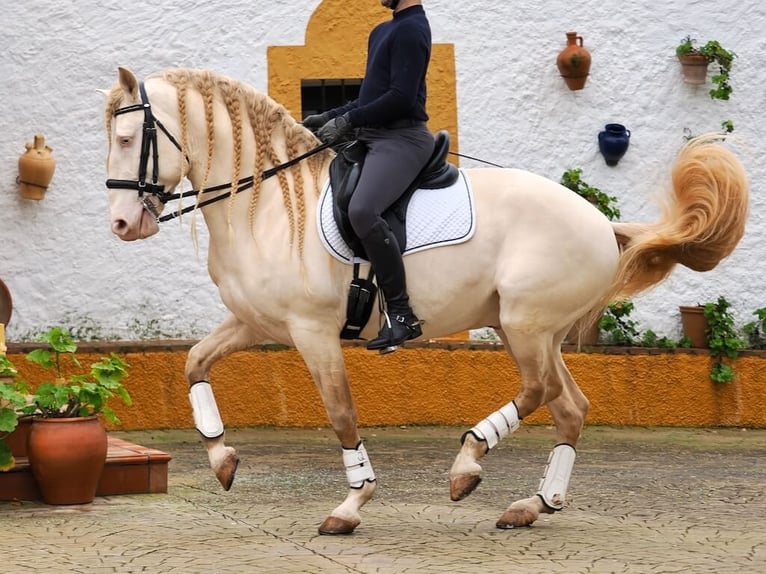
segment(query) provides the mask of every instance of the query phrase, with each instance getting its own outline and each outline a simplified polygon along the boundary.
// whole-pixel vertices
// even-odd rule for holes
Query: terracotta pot
[[[560,52],[557,58],[557,66],[561,75],[565,81],[570,90],[578,90],[583,89],[588,76],[591,64],[591,56],[588,50],[583,47],[583,38],[575,32],[567,32],[567,45],[565,49]]]
[[[42,199],[53,176],[55,169],[55,161],[51,155],[52,149],[45,145],[44,137],[39,134],[34,136],[34,143],[26,143],[27,152],[19,158],[18,166],[19,172],[18,180],[21,196],[27,199],[38,200]]]
[[[43,501],[48,504],[82,504],[92,502],[95,497],[99,481],[106,461],[107,449],[107,433],[96,415],[88,417],[70,418],[34,418],[28,444],[28,456],[32,472],[38,483]]]
[[[708,348],[707,337],[706,333],[708,325],[707,320],[704,315],[704,306],[680,306],[682,325],[684,336],[688,337],[691,341],[692,346],[698,348]]]
[[[16,429],[13,431],[4,439],[6,444],[10,449],[12,454],[15,458],[28,456],[28,438],[31,432],[32,421],[32,417],[24,417],[19,419]]]
[[[709,61],[705,56],[698,54],[688,54],[684,55],[677,55],[682,67],[682,71],[685,83],[696,84],[705,84],[707,80],[707,73]]]

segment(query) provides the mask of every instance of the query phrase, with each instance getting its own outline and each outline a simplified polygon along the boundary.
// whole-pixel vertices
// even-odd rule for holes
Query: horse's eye
[[[124,136],[118,138],[119,143],[121,147],[127,147],[131,145],[133,138],[128,136]]]

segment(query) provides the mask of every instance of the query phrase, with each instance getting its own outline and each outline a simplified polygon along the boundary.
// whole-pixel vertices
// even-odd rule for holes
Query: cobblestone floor
[[[484,459],[484,481],[474,494],[458,504],[449,501],[447,475],[464,429],[448,427],[366,428],[363,433],[380,485],[376,498],[364,508],[363,521],[351,537],[318,536],[317,527],[347,492],[336,441],[330,430],[241,429],[229,431],[228,442],[239,450],[242,461],[232,491],[223,492],[208,469],[206,456],[195,431],[118,432],[116,436],[172,454],[168,494],[101,497],[88,506],[54,507],[38,503],[0,503],[0,571],[6,574],[28,573],[283,573],[642,573],[764,573],[766,563],[766,430],[718,429],[714,430],[586,428],[580,444],[566,510],[540,519],[533,527],[507,531],[497,530],[493,524],[510,502],[534,493],[554,437],[551,428],[525,426]]]

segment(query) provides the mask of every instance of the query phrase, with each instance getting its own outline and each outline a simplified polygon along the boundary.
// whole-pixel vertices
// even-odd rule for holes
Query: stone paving
[[[363,510],[363,522],[352,536],[342,537],[319,536],[316,528],[347,491],[337,444],[329,429],[239,429],[228,432],[228,443],[238,448],[242,461],[232,491],[223,493],[207,467],[207,459],[195,431],[154,431],[113,433],[127,440],[171,453],[168,494],[101,497],[88,506],[56,507],[30,502],[0,503],[0,573],[181,573],[185,574],[270,573],[661,573],[766,573],[766,430],[719,429],[711,430],[586,427],[569,491],[570,504],[563,512],[541,518],[533,527],[504,531],[493,526],[509,502],[534,493],[553,440],[552,428],[524,427],[484,459],[484,481],[473,495],[457,504],[448,499],[447,476],[464,428],[443,427],[363,428],[366,444],[380,482],[377,495]]]

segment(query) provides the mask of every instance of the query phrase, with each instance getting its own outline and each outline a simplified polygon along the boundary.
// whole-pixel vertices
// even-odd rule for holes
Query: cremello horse
[[[187,177],[196,190],[212,188],[194,199],[209,229],[209,273],[231,315],[190,350],[185,369],[196,428],[201,432],[213,472],[226,490],[230,489],[239,460],[234,449],[224,444],[224,430],[209,381],[211,366],[224,356],[270,339],[298,348],[318,388],[340,445],[350,489],[345,500],[330,513],[318,530],[324,534],[348,534],[360,524],[360,510],[376,491],[375,475],[358,431],[357,414],[347,379],[339,334],[344,321],[352,267],[332,258],[321,243],[315,223],[319,192],[334,153],[327,149],[264,178],[261,173],[315,148],[319,142],[277,103],[243,83],[205,71],[182,69],[165,71],[142,82],[122,67],[107,100],[105,117],[109,143],[107,168],[112,231],[124,241],[140,240],[159,232],[157,217],[174,189]],[[555,421],[557,437],[536,494],[511,504],[497,522],[499,529],[523,526],[564,506],[578,439],[590,405],[565,366],[559,347],[575,321],[615,299],[637,294],[666,278],[678,262],[697,271],[709,270],[730,253],[743,235],[749,205],[747,180],[742,165],[726,147],[706,136],[683,146],[672,168],[673,187],[657,223],[611,223],[585,200],[555,182],[518,169],[466,169],[475,197],[477,230],[469,242],[414,253],[405,258],[411,300],[428,338],[492,325],[520,369],[522,382],[517,396],[466,432],[450,473],[450,498],[458,501],[472,492],[481,480],[480,460],[503,438],[517,429],[521,419],[545,404]],[[375,335],[378,324],[377,310],[362,336]],[[241,182],[241,193],[234,193],[230,182]],[[204,203],[219,195],[223,201]]]

